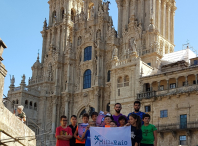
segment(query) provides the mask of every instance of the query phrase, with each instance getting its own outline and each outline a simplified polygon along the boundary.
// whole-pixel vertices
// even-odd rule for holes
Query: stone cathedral
[[[94,111],[107,111],[114,112],[114,104],[118,102],[123,105],[122,113],[128,115],[133,109],[133,103],[136,99],[141,101],[141,111],[151,114],[151,123],[156,125],[158,132],[158,146],[193,145],[198,145],[198,130],[197,132],[198,125],[197,118],[198,110],[197,106],[198,86],[197,76],[198,72],[198,59],[196,53],[192,51],[191,46],[187,43],[183,50],[174,52],[174,19],[176,7],[176,0],[116,0],[118,9],[118,27],[117,32],[113,26],[113,21],[111,16],[109,16],[109,9],[110,1],[94,0],[49,0],[49,22],[45,21],[41,33],[43,38],[42,53],[41,58],[38,57],[32,68],[32,76],[26,85],[25,80],[27,76],[23,75],[20,86],[15,87],[15,76],[12,77],[8,98],[12,103],[6,103],[7,108],[12,111],[15,104],[24,105],[27,116],[27,125],[38,135],[37,142],[37,146],[54,146],[56,141],[55,138],[55,130],[59,123],[59,117],[65,114],[68,118],[73,114],[77,116],[80,123],[82,114],[86,112],[90,114]]]

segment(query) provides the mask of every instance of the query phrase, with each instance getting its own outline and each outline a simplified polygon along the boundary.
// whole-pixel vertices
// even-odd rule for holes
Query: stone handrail
[[[35,138],[35,133],[21,121],[2,104],[0,102],[0,118],[1,116],[0,124],[0,128],[3,132],[4,131],[10,135],[15,138],[18,137],[26,138],[22,140],[19,141],[25,145],[32,146],[36,146],[36,140],[31,140],[29,139]],[[10,137],[2,133],[1,132],[0,138],[1,140],[10,138]],[[6,144],[10,145],[7,143],[6,143]],[[10,139],[13,140],[15,139]],[[2,140],[1,142],[3,142]],[[28,141],[29,140],[31,141]]]
[[[15,91],[19,91],[21,89],[20,85],[19,87],[15,87],[14,90]]]

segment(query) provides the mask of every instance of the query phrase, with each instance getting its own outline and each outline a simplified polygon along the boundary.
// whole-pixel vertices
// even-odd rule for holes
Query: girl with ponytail
[[[141,121],[141,119],[138,115],[134,114],[130,114],[129,117],[129,124],[128,122],[127,126],[131,125],[131,132],[132,146],[139,146],[140,143],[142,139],[142,135],[141,124],[142,126]]]

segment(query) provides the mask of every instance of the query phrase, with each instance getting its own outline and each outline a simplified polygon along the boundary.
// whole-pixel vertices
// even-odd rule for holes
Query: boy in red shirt
[[[65,116],[61,116],[60,120],[61,126],[57,127],[56,130],[56,134],[55,136],[57,140],[56,145],[57,146],[70,146],[70,140],[72,137],[72,131],[70,127],[67,127],[67,117]]]

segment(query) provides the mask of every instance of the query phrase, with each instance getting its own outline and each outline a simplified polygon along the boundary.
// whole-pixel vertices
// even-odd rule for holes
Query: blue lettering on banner
[[[128,144],[128,142],[127,141],[123,141],[122,139],[122,141],[114,140],[113,141],[101,139],[101,135],[95,135],[94,141],[95,139],[95,144],[99,143],[100,146],[106,146],[113,145],[124,146]]]

